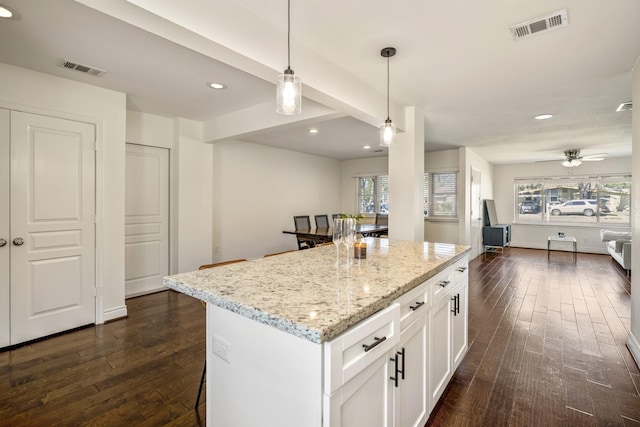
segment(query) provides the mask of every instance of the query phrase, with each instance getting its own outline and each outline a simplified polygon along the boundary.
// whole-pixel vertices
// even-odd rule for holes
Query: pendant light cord
[[[390,79],[389,76],[390,72],[389,61],[389,56],[387,56],[387,121],[390,117],[390,107],[389,92],[389,88],[390,82],[389,84]]]
[[[290,0],[288,0],[288,7],[287,26],[288,30],[287,31],[287,47],[288,65],[288,69],[290,69]]]

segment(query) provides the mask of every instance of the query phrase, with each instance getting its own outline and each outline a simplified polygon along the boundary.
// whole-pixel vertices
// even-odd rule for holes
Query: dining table
[[[288,230],[284,230],[283,233],[294,235],[299,239],[309,240],[317,243],[332,242],[333,232],[333,228],[329,228],[317,228]],[[356,224],[356,233],[366,236],[375,236],[386,235],[388,232],[388,225],[366,224]]]

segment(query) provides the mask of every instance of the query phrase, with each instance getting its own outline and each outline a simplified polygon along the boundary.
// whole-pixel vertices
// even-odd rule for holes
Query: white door
[[[10,127],[10,114],[9,110],[0,109],[0,348],[5,347],[10,345],[10,285],[9,287],[10,257],[10,221],[9,197],[10,191],[10,160],[9,153],[10,135],[9,131]]]
[[[482,212],[481,189],[481,171],[471,168],[471,180],[470,205],[471,209],[470,216],[470,243],[472,247],[471,258],[475,258],[482,253],[482,244],[481,240],[482,232]]]
[[[169,149],[127,144],[126,154],[125,229],[125,293],[128,297],[165,289],[163,285],[163,277],[169,274]]]
[[[10,325],[11,345],[95,322],[95,125],[39,115],[11,111],[10,147],[11,169],[10,200],[10,256]]]

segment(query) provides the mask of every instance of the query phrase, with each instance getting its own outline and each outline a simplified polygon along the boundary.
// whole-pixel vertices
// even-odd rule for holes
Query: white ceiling
[[[381,48],[394,45],[399,53],[390,61],[391,77],[392,119],[397,106],[415,106],[424,111],[426,151],[468,146],[495,164],[553,159],[569,148],[580,148],[583,154],[608,153],[610,157],[631,155],[631,112],[614,112],[620,103],[631,101],[631,70],[640,53],[640,3],[636,0],[539,0],[535,1],[489,0],[474,3],[466,0],[320,1],[292,0],[292,67],[304,82],[305,103],[321,102],[339,114],[279,126],[271,126],[239,136],[245,140],[341,159],[376,156],[377,135],[376,120],[382,123],[385,113],[386,61],[378,55]],[[179,116],[207,122],[275,99],[274,77],[286,67],[286,0],[180,0],[0,0],[21,15],[19,20],[0,20],[0,62],[11,64],[127,93],[128,108],[165,116]],[[569,26],[517,41],[512,38],[509,27],[562,9],[568,9]],[[63,58],[106,70],[103,77],[93,77],[59,67]],[[214,79],[225,83],[229,88],[216,92],[205,86]],[[555,114],[551,120],[537,121],[532,117],[544,113]],[[314,136],[306,132],[311,125],[321,131]],[[365,152],[366,143],[374,148]]]

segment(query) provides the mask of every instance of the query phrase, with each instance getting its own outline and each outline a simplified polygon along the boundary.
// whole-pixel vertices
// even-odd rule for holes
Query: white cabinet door
[[[162,278],[169,274],[169,149],[127,144],[126,152],[125,205],[125,295],[129,297],[164,289]]]
[[[468,287],[466,279],[453,289],[452,296],[455,300],[451,303],[454,305],[455,313],[452,313],[452,346],[453,368],[454,372],[459,365],[466,354],[468,347],[468,312],[467,308],[468,302]]]
[[[11,168],[10,209],[11,247],[10,297],[11,303],[11,345],[95,322],[95,127],[91,124],[38,115],[11,111]]]
[[[428,353],[427,348],[429,331],[426,314],[423,314],[413,323],[401,332],[400,340],[395,356],[399,358],[399,368],[402,372],[399,376],[394,396],[395,426],[400,427],[423,427],[426,422],[430,408],[428,386]]]
[[[324,395],[325,407],[324,427],[393,427],[393,382],[390,377],[393,373],[392,369],[393,363],[389,360],[394,354],[393,350],[385,353],[337,390],[330,396]]]
[[[5,347],[10,345],[10,283],[9,279],[10,245],[10,212],[9,208],[10,180],[9,134],[10,124],[10,113],[8,110],[0,109],[0,246],[0,347]]]
[[[431,399],[432,405],[435,405],[446,387],[452,374],[451,340],[452,324],[451,319],[453,314],[450,312],[451,302],[449,297],[443,295],[441,299],[432,307],[431,314],[431,331],[429,343],[429,354],[430,370],[429,374]]]

